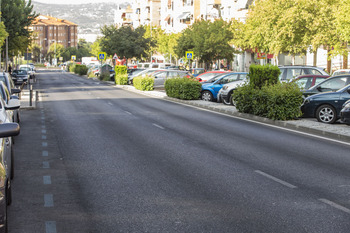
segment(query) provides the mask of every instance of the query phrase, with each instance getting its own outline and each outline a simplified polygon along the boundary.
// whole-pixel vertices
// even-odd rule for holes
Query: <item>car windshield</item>
[[[205,82],[212,83],[216,81],[226,75],[228,74],[223,73],[225,74],[216,74],[218,75],[212,78]]]
[[[14,73],[17,73],[19,75],[27,75],[27,71],[25,70],[15,70]]]

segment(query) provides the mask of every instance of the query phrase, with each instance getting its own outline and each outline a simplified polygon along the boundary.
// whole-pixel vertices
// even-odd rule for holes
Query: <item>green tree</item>
[[[133,58],[133,57],[141,59],[141,57],[145,57],[147,55],[146,52],[153,44],[150,38],[145,38],[144,36],[146,29],[142,26],[135,29],[127,26],[123,27],[117,28],[113,25],[105,26],[101,29],[103,36],[100,41],[101,50],[105,52],[112,57],[116,52],[119,57]]]
[[[173,58],[177,59],[178,57],[176,54],[175,49],[177,45],[177,42],[181,35],[180,33],[172,33],[168,34],[166,33],[162,33],[164,34],[160,34],[158,39],[157,46],[158,44],[157,51],[160,52],[166,58],[168,59]]]
[[[5,26],[8,33],[8,44],[9,54],[17,55],[21,52],[25,52],[31,41],[30,40],[31,32],[29,28],[32,23],[37,16],[36,12],[33,12],[33,6],[30,0],[27,1],[23,0],[1,0],[1,19]]]
[[[233,56],[234,49],[230,44],[233,38],[233,34],[231,28],[231,23],[228,23],[222,20],[217,20],[213,22],[207,21],[196,21],[193,25],[188,28],[184,30],[178,41],[175,51],[178,57],[184,57],[186,51],[193,50],[194,54],[199,60],[199,62],[204,62],[208,65],[213,61],[220,59],[225,59],[232,60]]]
[[[91,46],[90,50],[90,54],[94,55],[93,56],[97,57],[99,52],[101,52],[100,39],[99,37]]]

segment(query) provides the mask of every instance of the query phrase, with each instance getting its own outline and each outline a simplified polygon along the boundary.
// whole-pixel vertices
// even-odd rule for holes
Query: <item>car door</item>
[[[156,72],[154,75],[154,84],[155,88],[157,86],[163,86],[165,82],[167,76],[167,72],[166,71],[162,71],[160,72]]]
[[[217,95],[220,90],[223,86],[225,84],[235,81],[239,80],[239,74],[230,74],[228,75],[227,75],[219,80],[213,84],[212,88],[214,93],[214,94],[215,99]]]

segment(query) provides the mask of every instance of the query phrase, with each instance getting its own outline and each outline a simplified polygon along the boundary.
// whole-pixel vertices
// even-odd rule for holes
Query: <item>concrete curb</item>
[[[165,96],[157,96],[154,92],[150,91],[151,92],[145,92],[137,90],[133,87],[129,86],[117,85],[115,87],[121,88],[148,96],[157,98],[161,98],[173,102],[180,103],[201,108],[208,110],[214,111],[240,118],[276,126],[285,128],[297,131],[311,134],[346,142],[350,142],[350,136],[337,133],[338,132],[331,132],[324,130],[317,129],[300,125],[297,125],[290,122],[284,121],[273,120],[266,118],[244,113],[240,113],[233,109],[224,109],[216,108],[215,106],[205,105],[205,103],[201,104],[187,100],[182,100]],[[324,123],[319,123],[322,124]]]

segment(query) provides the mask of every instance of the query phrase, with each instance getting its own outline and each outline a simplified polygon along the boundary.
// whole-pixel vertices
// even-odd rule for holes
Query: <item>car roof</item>
[[[321,77],[327,78],[331,76],[327,75],[319,75],[311,74],[307,74],[305,75],[301,75],[296,77],[295,79],[297,79],[305,77],[320,77],[323,78]]]

